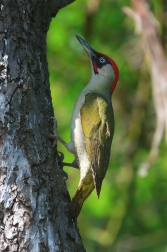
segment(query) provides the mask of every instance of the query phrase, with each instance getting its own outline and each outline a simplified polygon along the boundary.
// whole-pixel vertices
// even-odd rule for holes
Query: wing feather
[[[81,122],[85,139],[86,147],[89,158],[90,164],[91,162],[91,167],[94,183],[98,197],[100,196],[101,185],[106,173],[109,161],[111,144],[113,136],[114,130],[114,118],[112,106],[111,102],[104,96],[100,94],[95,93],[91,93],[86,95],[84,104],[80,112],[81,116]]]

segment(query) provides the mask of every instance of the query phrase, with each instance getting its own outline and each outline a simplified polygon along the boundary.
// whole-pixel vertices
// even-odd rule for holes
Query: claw
[[[64,159],[64,154],[62,152],[58,151],[59,160],[62,164],[62,162]]]
[[[58,122],[56,118],[55,117],[51,117],[50,116],[49,121],[52,120],[53,120],[53,135],[57,135],[56,131]]]
[[[49,120],[51,120],[52,118],[53,122],[53,130],[54,134],[52,134],[48,135],[48,137],[54,140],[54,144],[53,146],[57,145],[56,144],[55,140],[56,140],[60,141],[68,150],[68,144],[60,137],[58,135],[56,131],[57,127],[57,119],[53,117],[50,117]],[[67,166],[79,169],[78,163],[76,159],[71,163],[69,163],[63,162],[64,158],[64,154],[62,152],[58,152],[59,159],[58,161],[61,168],[64,168],[62,167]]]
[[[63,153],[59,151],[58,154],[58,158],[59,156],[58,161],[58,162],[61,168],[63,168],[65,166],[72,167],[78,169],[79,169],[78,162],[77,163],[76,159],[71,163],[69,163],[63,162],[64,158],[64,154]]]
[[[54,146],[56,145],[56,140],[58,140],[58,136],[56,131],[57,127],[57,119],[55,117],[51,117],[50,116],[49,121],[52,120],[53,120],[53,134],[48,135],[49,138],[54,139],[53,147]]]
[[[54,117],[50,117],[49,120],[53,120],[53,132],[57,127],[58,122],[57,119]]]

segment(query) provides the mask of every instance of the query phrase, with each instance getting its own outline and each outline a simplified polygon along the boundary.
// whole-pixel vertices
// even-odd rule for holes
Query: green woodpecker
[[[77,38],[89,56],[92,70],[92,76],[89,82],[81,92],[75,104],[71,121],[71,140],[68,144],[58,136],[54,136],[63,143],[67,149],[75,155],[75,159],[71,166],[77,167],[78,165],[80,172],[80,179],[78,187],[72,199],[70,207],[70,216],[75,219],[79,214],[85,199],[90,195],[94,188],[95,188],[98,198],[100,194],[102,182],[105,176],[109,161],[111,144],[114,132],[114,117],[111,99],[111,96],[116,86],[118,80],[119,74],[117,66],[111,58],[104,54],[96,51],[85,41],[77,35]]]

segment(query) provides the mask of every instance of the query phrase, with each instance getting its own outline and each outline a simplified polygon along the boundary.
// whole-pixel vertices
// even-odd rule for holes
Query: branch
[[[167,64],[164,50],[160,41],[157,34],[157,22],[155,18],[148,8],[148,6],[145,0],[133,0],[134,6],[135,6],[135,10],[130,9],[129,7],[124,7],[123,11],[133,19],[136,25],[136,31],[141,34],[143,43],[143,50],[145,54],[148,61],[152,83],[153,100],[155,108],[156,116],[156,128],[154,133],[150,152],[147,159],[141,166],[139,170],[139,175],[145,176],[148,170],[158,155],[159,151],[159,147],[164,134],[167,142]]]

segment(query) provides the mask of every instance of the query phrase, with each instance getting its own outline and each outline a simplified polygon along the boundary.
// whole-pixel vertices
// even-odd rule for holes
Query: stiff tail
[[[94,180],[95,185],[96,193],[99,199],[100,196],[100,193],[102,184],[102,180],[101,179],[95,178],[95,182]]]
[[[87,197],[90,195],[94,188],[94,186],[93,179],[91,183],[85,184],[85,183],[84,179],[83,181],[80,181],[79,185],[73,197],[71,202],[70,209],[69,208],[71,218],[76,219],[78,216],[81,210],[83,204]]]

